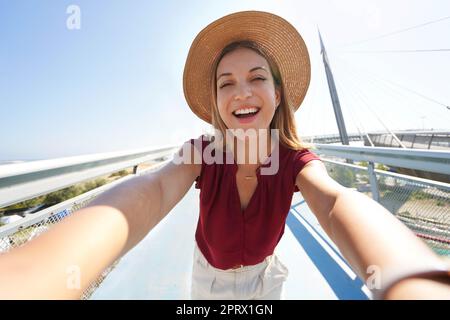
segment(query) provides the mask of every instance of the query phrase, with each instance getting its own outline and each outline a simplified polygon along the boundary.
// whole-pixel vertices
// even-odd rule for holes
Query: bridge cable
[[[359,73],[361,76],[361,78],[369,80],[373,83],[380,83],[384,82],[390,84],[390,86],[384,84],[386,88],[388,88],[392,91],[399,95],[405,96],[405,94],[399,90],[394,90],[393,86],[400,88],[403,90],[418,96],[428,101],[441,106],[445,106],[446,105],[434,99],[424,95],[414,90],[394,82],[386,79],[364,68],[358,67],[337,56],[335,57],[345,64],[349,69],[353,69],[353,71]],[[447,117],[449,115],[445,114],[438,114],[433,111],[433,114],[440,119],[443,116]],[[385,93],[387,92],[381,87],[382,92]],[[403,100],[399,100],[403,102]],[[380,87],[380,85],[377,86]]]
[[[426,26],[432,24],[440,22],[445,20],[450,19],[450,15],[436,20],[434,20],[424,23],[410,27],[391,32],[374,37],[373,37],[366,39],[357,41],[340,46],[340,48],[345,47],[356,45],[367,42],[380,39],[398,34],[403,33],[408,31]]]
[[[340,51],[338,52],[347,53],[397,53],[416,53],[437,52],[450,52],[450,49],[446,48],[444,49],[420,49],[400,50],[354,50]]]
[[[348,69],[346,71],[345,69],[345,74],[351,76],[353,73],[353,77],[357,80],[355,82],[359,83],[363,83],[366,78],[363,78],[361,77],[356,73],[355,72]],[[383,93],[386,93],[386,90],[382,90]],[[397,97],[396,99],[398,99]]]
[[[372,108],[368,102],[367,101],[366,95],[362,92],[362,90],[357,88],[357,85],[352,83],[353,88],[354,87],[358,89],[355,91],[358,95],[360,99],[363,103],[372,113],[382,125],[392,136],[402,148],[406,148],[399,138],[397,136],[384,122]],[[346,75],[349,76],[348,72]]]
[[[344,106],[348,106],[350,113],[349,111],[350,116],[355,124],[356,127],[361,138],[361,140],[364,140],[361,134],[361,131],[363,132],[363,133],[367,138],[371,146],[374,147],[372,140],[365,129],[363,124],[362,123],[359,119],[356,112],[351,105],[351,104],[348,100],[347,92],[341,84],[341,81],[336,76],[335,81],[340,90],[339,93],[342,93],[341,97],[345,97],[345,100],[347,100],[347,104]],[[360,127],[359,129],[358,122],[362,129],[360,131]]]

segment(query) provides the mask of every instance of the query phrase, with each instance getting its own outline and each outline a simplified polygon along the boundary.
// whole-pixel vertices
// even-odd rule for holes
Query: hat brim
[[[271,13],[258,11],[242,11],[225,16],[211,23],[200,32],[194,40],[190,48],[185,65],[183,76],[183,88],[186,101],[193,112],[204,121],[211,123],[212,87],[213,68],[224,47],[233,42],[238,41],[249,40],[258,43],[277,65],[279,69],[288,105],[296,111],[304,99],[310,82],[311,70],[309,55],[306,45],[298,31],[288,22],[284,19]]]

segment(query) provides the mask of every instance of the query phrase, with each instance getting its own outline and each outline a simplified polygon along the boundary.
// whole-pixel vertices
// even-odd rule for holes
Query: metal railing
[[[409,132],[396,132],[397,136],[404,146],[408,148],[437,149],[450,149],[450,132],[446,131],[411,131]],[[400,147],[399,143],[393,138],[391,134],[387,133],[369,133],[370,138],[374,144],[378,146],[395,147]],[[364,141],[365,145],[369,145],[368,137],[364,137]]]
[[[14,164],[4,165],[0,166],[0,208],[58,190],[77,183],[91,179],[126,168],[135,167],[139,164],[162,157],[178,146],[167,146],[162,148],[142,149],[120,152],[107,153],[48,160],[36,161]]]
[[[440,255],[450,255],[450,188],[449,184],[397,174],[381,170],[375,169],[375,163],[432,171],[440,173],[450,172],[450,152],[422,150],[341,146],[316,144],[313,151],[322,156],[330,175],[341,184],[373,197],[394,214],[424,240]],[[133,167],[135,175],[130,175],[48,208],[0,228],[0,253],[21,245],[35,237],[77,210],[85,206],[99,194],[121,182],[154,169],[142,171],[137,170],[139,164],[157,158],[170,158],[178,145],[169,147],[136,152],[105,154],[86,157],[79,157],[0,166],[0,207],[28,199],[106,174]],[[93,282],[85,292],[83,298],[88,298],[118,261],[107,268],[97,280]],[[368,161],[368,167],[340,162],[336,159],[351,159],[355,161]],[[158,166],[166,163],[161,161]]]
[[[450,151],[438,151],[384,148],[316,145],[316,153],[322,156],[330,176],[344,186],[354,189],[371,197],[382,205],[393,214],[421,238],[439,255],[450,256],[450,184],[431,180],[414,177],[382,170],[375,169],[375,163],[417,169],[423,169],[437,173],[448,174],[450,170]],[[336,161],[336,158],[358,161],[367,161],[368,167]],[[324,158],[326,157],[335,158],[335,160]]]
[[[357,161],[366,161],[369,163],[379,163],[392,166],[426,171],[444,174],[449,174],[450,170],[450,151],[440,150],[412,149],[389,148],[383,147],[369,147],[343,146],[337,145],[315,144],[316,152],[327,156],[331,156],[343,159],[349,159]]]
[[[171,158],[176,145],[163,148],[126,152],[68,158],[0,166],[0,207],[33,198],[39,195],[64,188],[69,185],[89,180],[106,174],[113,173],[127,168],[134,167],[133,173],[70,199],[47,208],[33,214],[28,215],[20,220],[0,227],[0,254],[6,252],[15,247],[20,246],[43,233],[52,226],[86,205],[101,193],[137,175],[141,175],[157,169],[171,160],[155,162],[152,167],[138,171],[138,166],[149,161],[154,161],[158,159]],[[102,272],[102,273],[83,293],[82,299],[88,299],[107,275],[115,266],[119,259]]]
[[[393,148],[402,147],[400,143],[407,148],[436,149],[446,150],[450,149],[450,131],[428,130],[407,130],[405,131],[396,131],[392,132],[399,138],[398,142],[394,137],[391,132],[381,131],[374,131],[363,134],[359,132],[357,133],[348,133],[348,137],[349,141],[363,141],[365,146],[371,146],[372,143],[379,147],[388,147]],[[311,143],[328,144],[341,143],[341,138],[339,134],[329,134],[325,135],[303,136],[303,141]]]

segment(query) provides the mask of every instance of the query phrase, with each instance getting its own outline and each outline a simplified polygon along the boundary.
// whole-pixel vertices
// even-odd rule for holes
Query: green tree
[[[335,166],[330,170],[330,176],[339,183],[343,185],[344,186],[351,188],[355,187],[355,182],[356,176],[354,172],[350,169],[345,167]]]
[[[121,170],[119,171],[114,173],[110,175],[110,177],[114,177],[118,176],[121,177],[125,176],[129,174],[129,171],[127,170]]]
[[[42,204],[46,196],[44,195],[38,197],[21,202],[1,209],[6,210],[21,209],[25,209],[36,206]]]
[[[359,166],[362,166],[367,168],[368,166],[368,162],[366,161],[361,161],[360,163],[359,161]]]
[[[67,188],[53,192],[47,195],[44,201],[44,203],[48,204],[59,203],[71,198],[75,197],[83,193],[84,189],[84,188],[78,185],[74,186],[71,186]]]
[[[376,164],[375,168],[379,170],[381,170],[388,171],[389,169],[389,167],[384,165],[384,164],[379,163],[377,164]]]
[[[24,201],[1,209],[3,210],[24,209],[33,207],[39,205],[44,204],[48,204],[48,205],[62,202],[99,187],[106,184],[107,180],[103,178],[97,178],[97,179],[74,185],[64,189],[55,191],[48,194]]]

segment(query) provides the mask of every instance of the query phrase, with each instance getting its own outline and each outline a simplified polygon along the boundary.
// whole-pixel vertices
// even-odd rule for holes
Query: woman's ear
[[[280,104],[281,100],[281,90],[278,86],[278,88],[275,88],[275,95],[276,107],[277,109]]]

